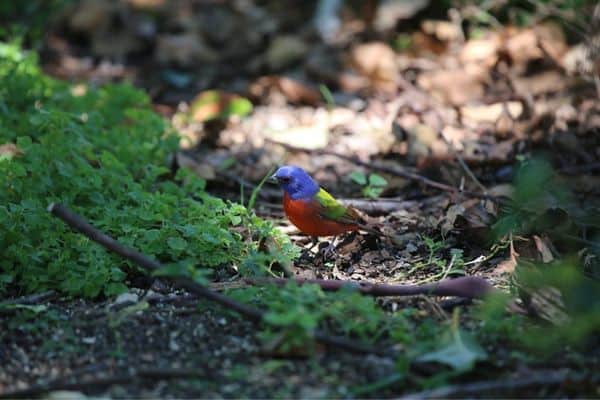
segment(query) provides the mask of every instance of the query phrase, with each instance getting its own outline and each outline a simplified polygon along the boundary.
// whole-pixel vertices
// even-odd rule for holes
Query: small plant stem
[[[439,273],[428,277],[422,280],[417,282],[416,284],[423,284],[429,282],[434,281],[439,278],[442,280],[445,279],[452,267],[455,260],[456,255],[452,255],[452,257],[447,267]]]
[[[269,179],[274,172],[275,171],[275,167],[271,167],[265,176],[264,176],[260,182],[253,190],[247,206],[248,211],[249,210],[253,209],[256,201],[257,196],[265,182]]]

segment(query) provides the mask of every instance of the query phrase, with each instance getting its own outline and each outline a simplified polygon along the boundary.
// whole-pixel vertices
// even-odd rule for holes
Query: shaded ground
[[[151,293],[148,307],[142,312],[130,312],[126,315],[116,312],[122,305],[114,307],[107,303],[76,301],[52,301],[48,303],[49,311],[42,316],[43,320],[26,324],[18,320],[10,321],[3,337],[2,357],[7,361],[3,368],[1,381],[9,383],[2,391],[28,387],[33,381],[43,384],[49,382],[55,389],[61,389],[63,383],[77,383],[71,390],[114,397],[273,397],[302,397],[347,396],[351,386],[383,378],[393,370],[393,364],[389,359],[373,356],[368,357],[326,353],[319,354],[313,359],[277,359],[267,354],[263,356],[252,326],[235,315],[218,308],[199,309],[195,307],[197,300]]]
[[[340,242],[334,257],[325,258],[320,250],[305,251],[292,268],[295,276],[400,283],[424,283],[461,275],[483,275],[499,288],[508,289],[516,254],[532,260],[558,259],[564,248],[548,233],[490,246],[491,225],[501,211],[499,196],[509,196],[518,158],[540,152],[573,184],[578,202],[585,209],[600,199],[600,104],[593,78],[595,65],[584,41],[548,20],[530,27],[498,27],[475,38],[465,38],[459,23],[438,15],[432,6],[406,16],[404,30],[382,25],[381,16],[369,21],[360,10],[347,8],[340,33],[328,43],[305,26],[314,13],[309,7],[284,8],[268,1],[264,5],[181,2],[171,9],[132,1],[129,6],[108,2],[82,2],[58,18],[42,52],[46,71],[57,76],[91,84],[128,79],[148,90],[157,111],[169,118],[186,139],[172,164],[191,169],[207,180],[209,192],[235,201],[246,200],[274,164],[302,165],[330,192],[363,212],[370,222],[380,226],[395,239],[382,240],[370,234],[351,235]],[[416,371],[410,387],[371,388],[363,394],[352,390],[388,377],[396,371],[392,358],[317,351],[316,358],[274,358],[263,349],[252,327],[237,316],[181,296],[172,301],[167,293],[151,293],[144,310],[101,302],[52,298],[40,321],[3,315],[0,357],[7,361],[0,373],[0,393],[66,377],[65,383],[107,373],[113,381],[70,387],[74,391],[118,397],[304,397],[397,396],[436,384],[424,382],[432,371]],[[469,380],[496,379],[507,384],[490,392],[496,396],[598,396],[598,375],[551,379],[551,371],[600,371],[600,350],[594,343],[586,354],[574,352],[541,364],[515,359],[500,348],[488,348],[494,359],[481,371],[475,371]],[[258,193],[257,214],[277,220],[299,245],[310,243],[283,218],[279,189],[266,186]],[[443,299],[382,299],[386,311],[413,305],[419,312],[444,320],[451,318]],[[255,103],[248,117],[225,111],[240,95]],[[382,186],[362,184],[350,174],[380,174],[387,182]],[[550,376],[516,389],[511,384],[516,378]],[[217,100],[202,101],[203,90],[219,88]],[[370,189],[382,189],[374,198],[366,197]],[[143,290],[131,290],[142,300]],[[467,196],[455,188],[476,193]]]

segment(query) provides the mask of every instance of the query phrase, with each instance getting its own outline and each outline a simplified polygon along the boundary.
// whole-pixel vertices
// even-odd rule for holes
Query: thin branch
[[[482,278],[471,276],[469,277],[463,277],[422,285],[398,285],[382,284],[360,281],[331,280],[315,279],[307,279],[297,278],[292,280],[299,284],[314,284],[319,285],[324,291],[336,291],[345,288],[350,288],[355,289],[364,294],[377,297],[392,296],[409,296],[420,295],[443,296],[452,296],[468,298],[482,298],[496,290],[489,282]],[[259,285],[271,284],[284,285],[291,280],[280,278],[245,278],[244,280],[250,284]]]
[[[109,250],[135,263],[150,272],[157,270],[162,267],[160,263],[133,249],[127,247],[95,228],[81,217],[60,204],[52,204],[48,207],[48,211],[65,222],[74,229],[100,244]],[[238,302],[228,297],[183,277],[164,277],[165,280],[170,280],[175,287],[182,288],[201,297],[217,303],[242,315],[255,323],[262,322],[264,318],[265,312]],[[360,353],[383,353],[374,348],[342,338],[328,335],[322,332],[316,331],[313,336],[319,342],[351,352]]]
[[[36,294],[28,295],[13,299],[7,300],[0,302],[0,308],[7,306],[16,305],[29,305],[36,304],[56,298],[59,294],[53,290],[48,291]]]
[[[594,163],[585,164],[581,165],[569,166],[561,168],[559,171],[565,174],[574,175],[582,173],[589,173],[593,171],[600,170],[600,162],[596,162]]]
[[[482,184],[469,167],[462,156],[460,154],[455,148],[451,141],[446,138],[442,133],[440,135],[451,150],[453,152],[456,159],[460,165],[463,170],[479,188],[484,194],[487,194],[487,188]],[[505,104],[507,103],[502,103]]]
[[[327,155],[331,155],[363,167],[397,176],[406,179],[418,182],[427,186],[440,190],[453,193],[459,193],[470,196],[489,200],[500,203],[502,203],[503,199],[488,194],[463,190],[459,190],[452,186],[432,180],[419,174],[402,169],[374,162],[366,162],[354,157],[344,155],[330,150],[320,149],[312,150],[306,149],[270,139],[266,138],[265,141],[277,145],[281,146],[291,151],[302,152],[310,152],[314,154]]]
[[[17,399],[37,397],[49,392],[64,390],[73,391],[88,391],[95,388],[103,388],[120,384],[127,384],[139,379],[158,380],[188,379],[195,378],[207,378],[212,381],[219,380],[223,380],[224,378],[209,370],[171,368],[142,368],[132,372],[104,374],[87,378],[77,379],[77,376],[62,377],[44,383],[36,384],[26,388],[0,393],[0,399]],[[76,382],[67,382],[75,378]]]
[[[508,394],[518,394],[517,391],[521,391],[528,388],[537,387],[541,387],[556,386],[568,384],[573,385],[579,385],[589,380],[592,385],[591,378],[588,374],[577,375],[569,374],[569,370],[561,370],[557,371],[545,371],[532,376],[521,378],[512,378],[504,380],[491,380],[445,386],[440,388],[418,392],[406,395],[400,398],[405,400],[412,399],[427,399],[450,398],[479,397],[486,394],[496,397],[504,397]]]
[[[419,204],[415,201],[404,201],[396,199],[379,198],[377,199],[343,199],[339,198],[337,199],[342,205],[352,207],[362,211],[368,214],[389,213],[400,210],[409,208]]]

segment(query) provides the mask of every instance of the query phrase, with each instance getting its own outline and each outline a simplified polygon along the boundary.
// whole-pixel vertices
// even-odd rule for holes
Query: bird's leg
[[[324,250],[324,256],[327,257],[334,254],[335,252],[335,242],[337,238],[337,236],[333,236],[329,244]]]
[[[311,236],[311,245],[305,250],[310,251],[320,242],[318,242],[318,238],[315,236]]]
[[[311,244],[307,247],[303,248],[301,257],[299,258],[307,257],[309,256],[312,250],[319,242],[318,243],[318,238],[315,236],[311,236]]]

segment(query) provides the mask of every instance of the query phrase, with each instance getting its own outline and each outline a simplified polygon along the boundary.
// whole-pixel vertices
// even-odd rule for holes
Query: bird
[[[283,205],[284,211],[289,220],[302,232],[312,237],[314,246],[317,242],[316,237],[327,236],[334,237],[327,250],[332,250],[336,237],[342,233],[356,231],[361,228],[361,218],[354,208],[344,206],[323,188],[304,170],[298,166],[283,165],[272,175],[271,180],[278,184],[283,190]]]

